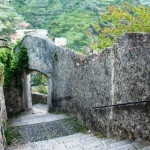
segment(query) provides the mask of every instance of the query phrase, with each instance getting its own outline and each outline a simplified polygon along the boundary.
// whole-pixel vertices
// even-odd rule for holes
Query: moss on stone
[[[94,132],[94,135],[98,138],[107,138],[107,135],[103,133],[99,132]]]
[[[11,127],[10,122],[7,122],[6,125],[6,129],[5,133],[6,137],[7,145],[10,145],[17,142],[19,140],[20,136],[17,132],[15,132],[13,127]]]

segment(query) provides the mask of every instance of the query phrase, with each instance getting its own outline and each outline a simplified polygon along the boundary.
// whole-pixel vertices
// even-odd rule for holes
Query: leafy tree
[[[81,50],[82,51],[85,47],[89,47],[90,45],[90,40],[87,36],[86,33],[89,29],[89,28],[96,33],[95,29],[91,25],[96,23],[99,19],[100,15],[105,12],[108,11],[108,7],[111,5],[118,5],[123,6],[122,1],[124,0],[69,0],[41,0],[42,4],[46,3],[48,5],[38,5],[38,1],[36,6],[36,1],[30,0],[26,1],[22,0],[14,0],[12,4],[18,13],[22,15],[25,19],[26,21],[30,23],[31,27],[36,28],[40,28],[47,29],[49,34],[49,38],[53,39],[56,37],[64,37],[68,39],[68,43],[67,47],[71,49],[73,49],[77,51]],[[138,0],[125,0],[127,1],[131,4],[135,3],[136,5]]]
[[[150,32],[150,18],[149,20],[150,12],[150,8],[145,6],[140,5],[137,7],[133,7],[128,3],[124,3],[124,8],[112,6],[109,9],[109,11],[101,16],[100,21],[95,27],[99,33],[99,36],[93,36],[91,32],[89,35],[90,37],[91,35],[94,37],[92,42],[91,44],[92,48],[98,50],[96,51],[100,51],[105,48],[111,46],[116,42],[117,38],[125,32]]]

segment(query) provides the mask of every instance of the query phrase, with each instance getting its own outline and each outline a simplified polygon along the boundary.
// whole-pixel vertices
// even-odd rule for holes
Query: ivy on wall
[[[18,88],[22,89],[22,83],[21,78],[23,70],[27,70],[28,68],[28,58],[27,49],[24,47],[19,47],[20,51],[18,52],[11,51],[5,48],[1,49],[0,50],[0,64],[1,62],[4,66],[4,88],[9,88],[11,87]]]

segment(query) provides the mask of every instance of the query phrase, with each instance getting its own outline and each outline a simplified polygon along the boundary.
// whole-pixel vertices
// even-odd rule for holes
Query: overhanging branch
[[[13,49],[7,46],[0,46],[0,48],[6,48],[10,50],[11,50]]]
[[[8,40],[3,38],[0,38],[1,42],[2,41],[8,42]]]
[[[11,49],[8,45],[7,47],[8,43],[8,40],[3,38],[0,38],[0,42],[1,41],[5,43],[2,45],[0,45],[0,48],[6,48],[10,50],[12,50],[12,47]]]

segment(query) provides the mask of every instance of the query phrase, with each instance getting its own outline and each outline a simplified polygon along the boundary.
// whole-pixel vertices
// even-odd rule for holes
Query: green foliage
[[[22,47],[20,47],[20,51],[16,53],[13,52],[15,51],[10,51],[7,49],[0,49],[0,61],[4,66],[4,87],[8,88],[12,86],[14,86],[16,88],[20,87],[18,88],[22,89],[22,84],[21,77],[23,70],[29,69],[28,68],[28,57],[26,48]]]
[[[36,71],[33,71],[31,74],[31,85],[34,86],[43,85],[47,84],[47,77],[41,73]]]
[[[4,66],[1,62],[0,64],[0,71],[3,72],[4,68]]]
[[[94,136],[96,136],[98,138],[107,138],[107,135],[103,133],[99,132],[94,132]]]
[[[70,126],[72,126],[75,130],[76,128],[76,131],[84,133],[88,130],[82,125],[82,123],[75,117],[71,118],[70,118],[66,120],[66,123]]]
[[[43,94],[47,94],[47,87],[42,85],[39,85],[38,87],[38,91],[36,91]]]
[[[0,65],[0,85],[4,84],[3,83],[4,77],[3,73],[4,75],[4,66],[1,62]]]
[[[96,28],[99,32],[99,36],[95,38],[97,40],[93,40],[92,47],[98,51],[107,47],[109,47],[113,45],[116,41],[119,36],[126,32],[150,32],[150,18],[149,20],[150,12],[150,8],[148,7],[143,6],[139,5],[138,7],[133,7],[128,3],[124,3],[124,8],[112,6],[110,7],[108,12],[102,15],[100,20],[99,24],[97,24]]]
[[[32,91],[34,92],[38,92],[43,94],[47,94],[47,85],[46,87],[47,83],[47,77],[41,73],[36,71],[33,71],[31,74],[31,81]]]
[[[86,35],[87,31],[89,31],[89,26],[97,23],[101,14],[101,13],[106,12],[108,8],[108,6],[113,5],[122,5],[122,0],[70,0],[48,0],[50,1],[44,0],[38,0],[33,1],[33,0],[26,2],[22,0],[14,0],[13,5],[19,14],[20,14],[30,23],[32,28],[40,28],[47,29],[49,33],[49,38],[53,39],[56,37],[64,37],[68,39],[68,43],[67,47],[71,49],[73,49],[77,51],[83,51],[84,47],[90,46],[90,43],[91,39]],[[133,4],[133,0],[125,0],[127,1]],[[134,2],[136,5],[138,0],[134,0]]]
[[[5,135],[6,137],[7,145],[10,145],[16,142],[16,140],[17,142],[20,136],[19,134],[14,131],[13,126],[12,128],[9,122],[7,122],[6,127]]]
[[[15,33],[15,28],[18,28],[21,21],[22,23],[23,19],[23,18],[20,17],[19,14],[16,13],[15,9],[13,9],[13,8],[10,4],[9,2],[5,1],[1,1],[0,10],[0,33],[1,37],[2,37],[6,38],[10,40],[10,35],[11,35]]]

